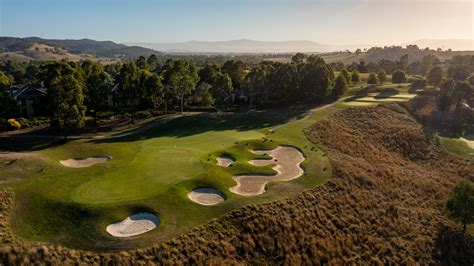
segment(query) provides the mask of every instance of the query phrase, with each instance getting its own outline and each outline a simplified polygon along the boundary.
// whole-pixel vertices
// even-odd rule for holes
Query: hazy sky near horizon
[[[270,41],[295,40],[309,40],[327,44],[397,44],[422,39],[473,39],[474,21],[474,4],[472,0],[303,0],[62,0],[0,0],[0,36],[12,36],[19,37],[36,36],[46,38],[71,39],[88,38],[98,40],[110,40],[118,42],[178,42],[194,40],[205,41],[229,40],[241,38]]]

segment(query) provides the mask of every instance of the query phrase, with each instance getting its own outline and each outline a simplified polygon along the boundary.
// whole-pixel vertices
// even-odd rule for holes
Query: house
[[[10,87],[10,95],[17,103],[19,111],[22,116],[27,117],[41,116],[46,114],[46,110],[47,90],[42,84],[18,84]]]
[[[124,108],[128,107],[129,103],[126,93],[121,90],[119,84],[118,83],[111,85],[108,90],[108,93],[107,104],[109,108],[118,109]]]

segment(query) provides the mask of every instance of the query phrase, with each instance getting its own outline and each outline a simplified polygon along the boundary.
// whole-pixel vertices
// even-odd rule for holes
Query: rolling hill
[[[62,59],[74,61],[78,59],[93,58],[135,58],[141,55],[148,56],[152,54],[159,54],[160,52],[147,48],[136,46],[128,46],[123,44],[119,44],[111,41],[98,41],[87,39],[71,40],[44,39],[36,37],[21,38],[11,37],[0,37],[0,50],[4,53],[0,53],[1,58],[5,58],[25,60],[60,60]],[[44,54],[39,56],[39,48]],[[55,53],[53,55],[46,53]]]

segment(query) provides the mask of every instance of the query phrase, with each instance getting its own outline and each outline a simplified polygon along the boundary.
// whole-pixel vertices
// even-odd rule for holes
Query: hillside
[[[382,106],[345,109],[314,125],[306,131],[308,137],[325,148],[334,168],[334,177],[320,187],[304,192],[293,198],[266,204],[249,206],[232,212],[223,217],[164,244],[148,248],[117,253],[98,253],[66,249],[55,246],[26,244],[12,236],[8,222],[13,196],[11,192],[4,190],[0,193],[0,233],[3,243],[0,249],[0,261],[4,264],[27,264],[31,261],[50,263],[71,263],[133,264],[146,263],[179,264],[183,263],[226,264],[235,263],[272,264],[365,264],[443,264],[472,265],[474,256],[474,239],[470,235],[465,242],[460,240],[454,224],[443,215],[443,208],[447,193],[454,184],[463,178],[474,180],[474,166],[469,162],[445,153],[426,136],[421,125],[414,120],[407,110],[396,104]]]
[[[34,49],[39,45],[44,45],[53,49],[57,49],[63,53],[70,53],[69,57],[73,58],[73,55],[77,55],[84,54],[88,56],[99,57],[107,57],[111,58],[122,57],[128,57],[135,58],[141,55],[159,54],[159,52],[151,49],[136,46],[132,47],[122,44],[118,44],[111,41],[98,41],[87,39],[71,40],[44,39],[36,37],[21,38],[11,37],[0,37],[0,51],[5,52],[0,54],[0,56],[7,57],[7,55],[14,53],[19,54],[24,54],[28,57],[29,50]],[[42,60],[43,56],[38,58],[31,57],[33,60]],[[45,58],[49,58],[53,55],[49,55]]]

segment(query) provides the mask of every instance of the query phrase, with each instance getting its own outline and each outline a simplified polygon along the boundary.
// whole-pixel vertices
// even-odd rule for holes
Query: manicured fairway
[[[441,143],[446,150],[451,153],[468,159],[474,160],[474,147],[473,149],[474,142],[471,140],[467,140],[463,138],[453,138],[443,137],[439,136]]]

